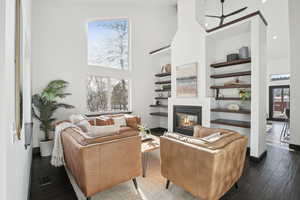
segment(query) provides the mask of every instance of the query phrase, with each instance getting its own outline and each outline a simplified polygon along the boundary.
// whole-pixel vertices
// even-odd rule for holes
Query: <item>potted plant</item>
[[[245,90],[246,89],[241,89],[239,92],[240,98],[244,101],[245,101],[251,98],[251,91]]]
[[[60,108],[70,109],[75,107],[69,104],[61,103],[57,102],[57,99],[62,99],[71,94],[64,92],[69,82],[62,80],[55,80],[50,82],[44,90],[40,93],[32,96],[32,113],[35,118],[40,122],[40,130],[44,132],[45,136],[43,140],[40,141],[40,146],[41,156],[50,156],[52,152],[53,145],[53,141],[50,137],[50,133],[54,131],[54,127],[53,124],[56,119],[53,116],[54,112]]]
[[[140,131],[140,135],[142,139],[143,140],[147,138],[149,133],[150,136],[151,132],[150,129],[145,125],[138,125],[138,130]]]

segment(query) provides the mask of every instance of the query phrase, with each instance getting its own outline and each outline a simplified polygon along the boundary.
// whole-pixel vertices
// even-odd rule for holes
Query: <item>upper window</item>
[[[92,21],[88,23],[88,64],[117,69],[128,70],[129,68],[129,42],[128,19],[114,19],[112,20],[100,20]]]

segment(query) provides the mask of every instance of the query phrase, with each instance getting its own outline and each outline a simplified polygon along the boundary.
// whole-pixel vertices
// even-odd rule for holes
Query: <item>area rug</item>
[[[154,152],[149,157],[149,163],[147,173],[145,178],[139,176],[137,179],[139,190],[135,190],[132,180],[118,185],[108,190],[99,193],[92,197],[92,200],[194,200],[198,199],[183,189],[171,183],[168,190],[165,189],[166,180],[161,176],[160,171],[160,167],[159,152]],[[73,187],[79,200],[86,200],[86,199],[80,190],[72,177],[69,172],[67,172]]]

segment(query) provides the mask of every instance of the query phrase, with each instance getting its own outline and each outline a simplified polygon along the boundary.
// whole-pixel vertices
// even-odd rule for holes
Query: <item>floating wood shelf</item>
[[[168,105],[164,105],[161,104],[157,105],[150,105],[150,107],[157,107],[164,108],[168,108]]]
[[[216,68],[226,67],[230,66],[243,64],[250,63],[251,63],[251,58],[247,58],[249,59],[241,59],[233,61],[225,62],[218,63],[212,64],[211,63],[211,67]]]
[[[171,91],[171,88],[167,89],[156,89],[155,92],[167,92]]]
[[[168,72],[169,73],[163,73],[155,74],[156,77],[163,77],[170,76],[172,74]]]
[[[162,112],[154,112],[152,113],[149,114],[155,116],[168,117],[168,113]]]
[[[216,109],[211,109],[212,112],[220,112],[231,113],[246,114],[251,114],[251,111],[249,110],[239,109],[241,110],[235,111],[231,110],[222,108],[214,108]]]
[[[151,55],[160,53],[165,51],[169,49],[170,49],[171,45],[167,45],[167,46],[162,47],[158,49],[154,50],[149,53]]]
[[[156,84],[171,84],[171,80],[166,80],[168,81],[158,81],[154,83]]]
[[[239,84],[237,85],[233,85],[219,86],[211,86],[211,89],[226,89],[241,88],[251,88],[251,84]]]
[[[168,99],[170,97],[155,97],[156,100],[163,99]]]
[[[242,72],[230,73],[224,74],[220,74],[212,75],[209,77],[216,79],[231,77],[235,77],[244,76],[251,75],[251,71],[246,71]]]
[[[244,100],[238,97],[218,97],[220,98],[216,98],[216,100],[232,100],[237,101],[241,101]],[[252,98],[248,98],[247,100],[246,98],[246,101],[250,101],[251,99]]]
[[[242,121],[235,120],[221,119],[217,119],[215,120],[211,120],[211,123],[216,124],[217,124],[232,126],[244,128],[251,128],[251,126],[250,122]]]

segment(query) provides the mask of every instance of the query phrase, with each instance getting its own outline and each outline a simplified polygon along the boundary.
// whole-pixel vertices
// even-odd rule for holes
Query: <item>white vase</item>
[[[44,157],[51,156],[54,144],[54,141],[52,140],[48,140],[50,141],[40,141],[40,152],[42,157]]]

